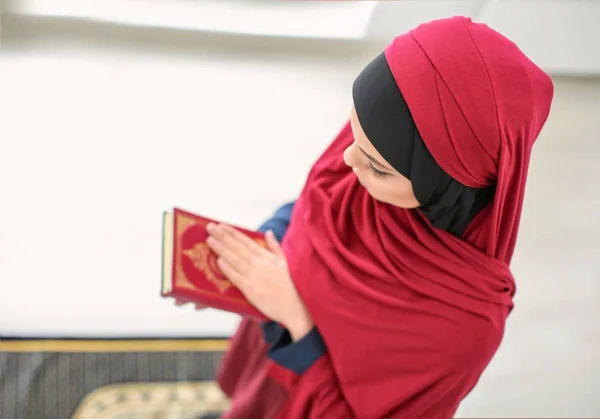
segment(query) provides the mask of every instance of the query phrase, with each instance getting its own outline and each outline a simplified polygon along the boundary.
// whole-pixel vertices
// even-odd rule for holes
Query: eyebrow
[[[383,164],[373,157],[366,152],[359,146],[358,145],[359,150],[374,164],[388,171],[389,171],[393,170]]]

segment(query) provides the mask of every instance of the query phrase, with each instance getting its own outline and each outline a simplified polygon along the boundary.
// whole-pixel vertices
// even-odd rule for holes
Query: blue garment
[[[315,326],[306,336],[296,342],[292,342],[291,334],[287,330],[276,322],[270,321],[261,324],[265,341],[270,345],[268,352],[268,356],[278,364],[299,374],[304,372],[326,352],[326,348],[323,339]],[[271,229],[278,241],[281,242],[289,226],[294,206],[294,201],[284,205],[277,210],[270,219],[265,222],[258,230],[265,233]]]

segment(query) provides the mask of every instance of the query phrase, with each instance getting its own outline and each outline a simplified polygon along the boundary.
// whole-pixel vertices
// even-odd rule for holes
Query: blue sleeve
[[[279,242],[281,242],[285,234],[290,223],[291,218],[294,205],[293,201],[282,206],[274,213],[272,217],[262,224],[258,230],[264,233],[271,229]]]
[[[276,322],[270,321],[261,324],[265,341],[271,346],[268,352],[268,356],[274,361],[283,367],[291,370],[298,374],[302,374],[318,359],[325,353],[326,349],[321,336],[316,327],[303,338],[296,342],[292,342],[290,334],[286,329]],[[281,242],[289,226],[295,202],[291,202],[282,206],[274,213],[272,217],[262,224],[258,231],[265,232],[271,229],[279,242]]]
[[[278,241],[281,242],[285,234],[290,223],[292,213],[295,202],[289,202],[277,209],[270,219],[269,219],[262,224],[258,230],[264,233],[271,229]],[[261,324],[265,340],[267,343],[271,344],[279,339],[284,330],[278,323],[270,321]]]
[[[296,342],[292,342],[291,336],[287,330],[282,328],[282,331],[277,339],[271,345],[268,355],[274,362],[298,374],[302,374],[312,366],[326,351],[326,346],[318,330],[314,328],[304,337]]]

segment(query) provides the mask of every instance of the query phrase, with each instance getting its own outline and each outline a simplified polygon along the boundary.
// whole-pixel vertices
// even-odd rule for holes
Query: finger
[[[196,311],[197,310],[201,310],[207,308],[208,306],[201,304],[195,304]]]
[[[211,236],[207,239],[207,243],[210,248],[216,253],[219,258],[225,260],[229,266],[230,265],[242,274],[248,271],[249,264],[247,260],[239,255],[236,251],[229,248],[222,242],[216,238]]]
[[[266,234],[266,238],[267,248],[277,256],[281,257],[285,256],[283,251],[272,230],[269,230]]]
[[[222,224],[217,224],[211,223],[207,225],[207,230],[210,236],[215,238],[226,248],[234,252],[239,256],[244,258],[251,252],[244,243],[239,240],[235,234],[236,231],[232,232],[233,229],[226,226]]]
[[[232,245],[237,246],[241,251],[242,247],[248,254],[259,254],[262,249],[256,242],[245,234],[234,228],[230,226],[226,225],[222,225],[221,227],[223,231],[225,240],[231,241]]]
[[[219,258],[217,261],[218,266],[226,277],[243,293],[245,293],[245,289],[246,283],[245,276],[243,275],[229,263],[223,258]]]

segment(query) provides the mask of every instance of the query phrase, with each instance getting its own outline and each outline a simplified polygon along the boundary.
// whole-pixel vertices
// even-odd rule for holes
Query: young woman
[[[219,383],[233,404],[223,418],[269,419],[412,418],[452,418],[463,398],[471,391],[501,343],[506,319],[512,309],[515,286],[509,267],[516,241],[531,150],[549,114],[553,93],[553,81],[510,41],[483,24],[461,16],[429,22],[397,38],[363,70],[353,85],[353,106],[349,121],[313,166],[299,200],[282,208],[262,229],[268,232],[269,250],[263,249],[225,225],[209,225],[210,245],[219,255],[220,268],[257,308],[274,321],[262,325],[245,319],[234,337],[219,374]]]

